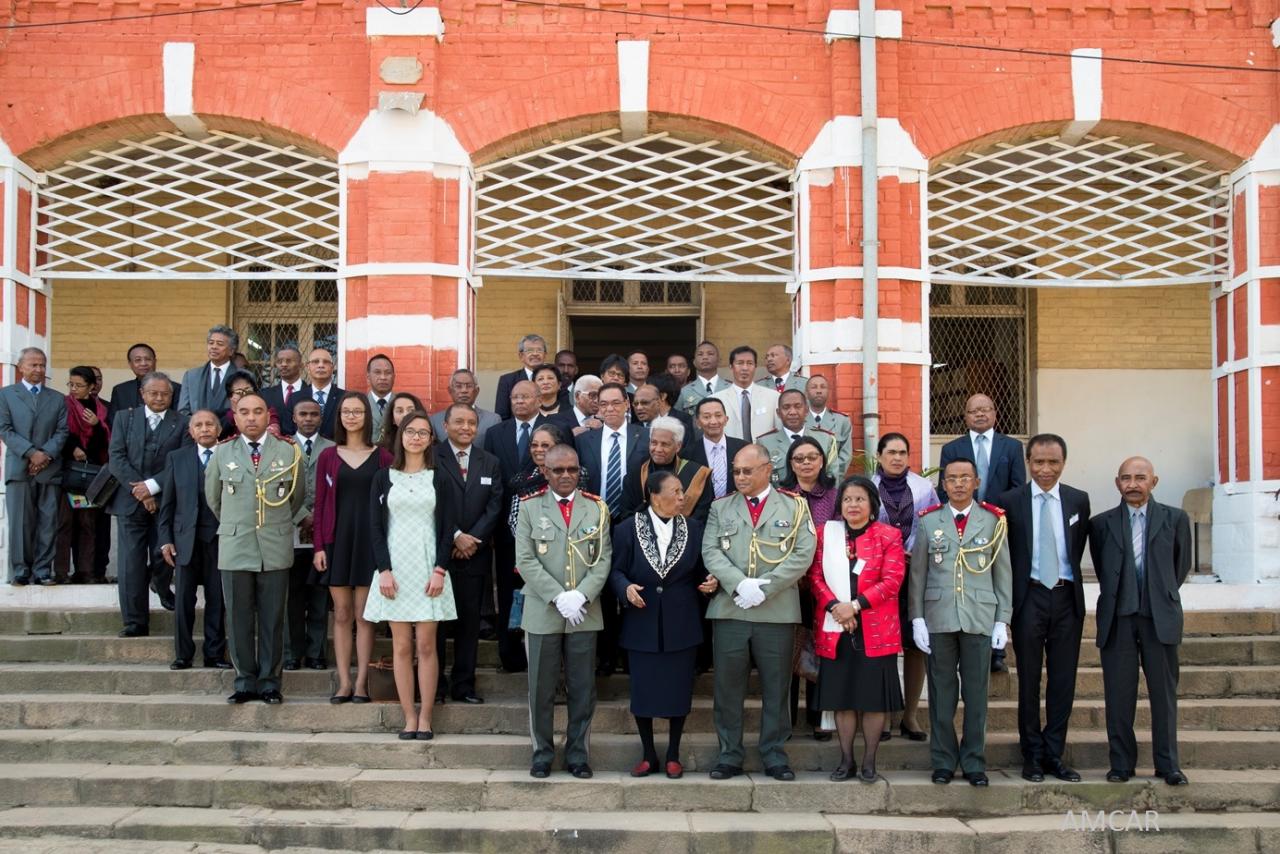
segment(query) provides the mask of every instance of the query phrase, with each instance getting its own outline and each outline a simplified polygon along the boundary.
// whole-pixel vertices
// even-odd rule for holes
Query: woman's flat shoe
[[[429,730],[419,730],[416,734],[416,739],[427,741],[433,739],[433,731]]]
[[[366,704],[371,702],[370,696],[362,695],[356,695],[352,694],[349,701],[355,704]]]
[[[838,766],[829,776],[830,781],[840,782],[848,780],[852,776],[850,767],[842,764]]]
[[[334,705],[349,703],[353,701],[353,694],[348,694],[344,695],[336,694],[329,698],[329,702]]]
[[[668,760],[665,767],[666,775],[669,779],[680,779],[683,775],[683,765],[678,761]]]
[[[401,731],[398,735],[399,740],[415,740],[419,733],[415,730],[407,730],[405,731]]]
[[[927,733],[922,731],[916,731],[908,729],[905,724],[900,724],[899,731],[902,736],[910,740],[919,742],[927,740]]]
[[[636,778],[647,777],[654,771],[654,765],[647,760],[642,760],[630,770],[630,776]]]
[[[877,775],[874,768],[862,768],[859,773],[858,777],[861,782],[866,783],[873,783],[877,780]]]

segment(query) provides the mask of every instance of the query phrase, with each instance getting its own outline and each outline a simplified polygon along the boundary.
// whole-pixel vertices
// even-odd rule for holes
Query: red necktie
[[[753,527],[757,524],[763,509],[764,504],[764,500],[758,497],[752,497],[748,499],[749,511]]]
[[[959,514],[955,516],[955,522],[958,534],[962,538],[963,538],[967,521],[967,514]]]
[[[570,525],[572,508],[572,502],[567,498],[562,498],[557,501],[567,529]]]
[[[291,385],[284,385],[284,395],[283,400],[286,407],[287,407],[291,399],[292,389]]]

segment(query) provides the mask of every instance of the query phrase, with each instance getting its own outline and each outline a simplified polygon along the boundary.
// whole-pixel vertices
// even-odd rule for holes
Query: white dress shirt
[[[989,457],[993,447],[995,428],[991,428],[986,431],[981,433],[969,430],[969,437],[972,445],[976,450],[977,444],[976,440],[979,435],[984,436],[986,440]]]
[[[612,436],[614,432],[619,434],[619,445],[621,457],[621,467],[622,477],[624,484],[627,476],[627,446],[628,432],[626,423],[615,431],[607,425],[603,426],[601,438],[601,482],[602,488],[607,479],[608,463],[613,441]]]
[[[1031,518],[1032,522],[1032,577],[1039,577],[1039,555],[1041,503],[1045,500],[1041,497],[1047,494],[1052,496],[1051,506],[1055,541],[1058,558],[1058,576],[1063,579],[1074,580],[1073,572],[1068,554],[1062,512],[1060,484],[1056,483],[1047,493],[1033,480],[1031,484],[1032,506]]]
[[[23,378],[22,384],[28,393],[33,393],[33,389],[40,389],[40,393],[43,393],[45,389],[44,383],[38,386],[31,384],[24,379]]]
[[[322,408],[327,404],[331,395],[332,385],[332,381],[324,387],[312,386],[312,396],[315,401],[319,403],[319,398],[317,395],[324,394],[325,404],[322,404]]]
[[[144,405],[143,412],[147,419],[147,430],[153,430],[164,419],[165,411],[156,412],[148,406]],[[161,490],[159,483],[155,478],[148,478],[144,482],[149,492],[153,496],[159,494]]]

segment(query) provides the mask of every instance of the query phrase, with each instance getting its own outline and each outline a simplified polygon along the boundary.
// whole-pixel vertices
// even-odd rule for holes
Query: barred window
[[[233,281],[233,311],[234,325],[241,338],[241,348],[249,360],[250,368],[265,384],[275,380],[273,357],[278,348],[288,345],[297,346],[305,359],[310,350],[317,347],[326,348],[337,357],[337,285],[332,279],[291,279],[281,280]],[[315,265],[309,272],[319,275],[330,275],[334,269],[329,266]],[[254,267],[249,272],[260,272],[263,268]]]

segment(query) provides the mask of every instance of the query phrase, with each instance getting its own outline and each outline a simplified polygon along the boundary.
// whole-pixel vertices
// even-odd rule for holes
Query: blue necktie
[[[206,469],[213,452],[212,449],[207,448],[202,451],[201,465],[202,469]]]
[[[41,386],[34,386],[30,389],[33,395],[38,395],[41,390]]]
[[[1039,519],[1037,580],[1045,587],[1051,589],[1057,584],[1059,576],[1059,563],[1056,538],[1053,523],[1052,495],[1042,492]]]
[[[978,497],[980,501],[984,498],[987,488],[987,476],[989,464],[989,453],[986,446],[987,436],[980,434],[974,438],[975,450],[975,462],[980,483]]]
[[[1145,512],[1133,512],[1131,515],[1132,543],[1135,571],[1139,594],[1139,600],[1145,598]]]
[[[528,458],[528,450],[531,432],[529,423],[525,422],[520,425],[520,432],[517,441],[517,454],[521,464]]]
[[[607,462],[606,471],[605,499],[612,516],[617,517],[622,494],[622,457],[620,445],[620,433],[615,431],[612,435],[612,443]]]
[[[315,398],[317,403],[323,408],[325,404],[325,400],[326,394],[324,391],[318,390],[315,393]]]

